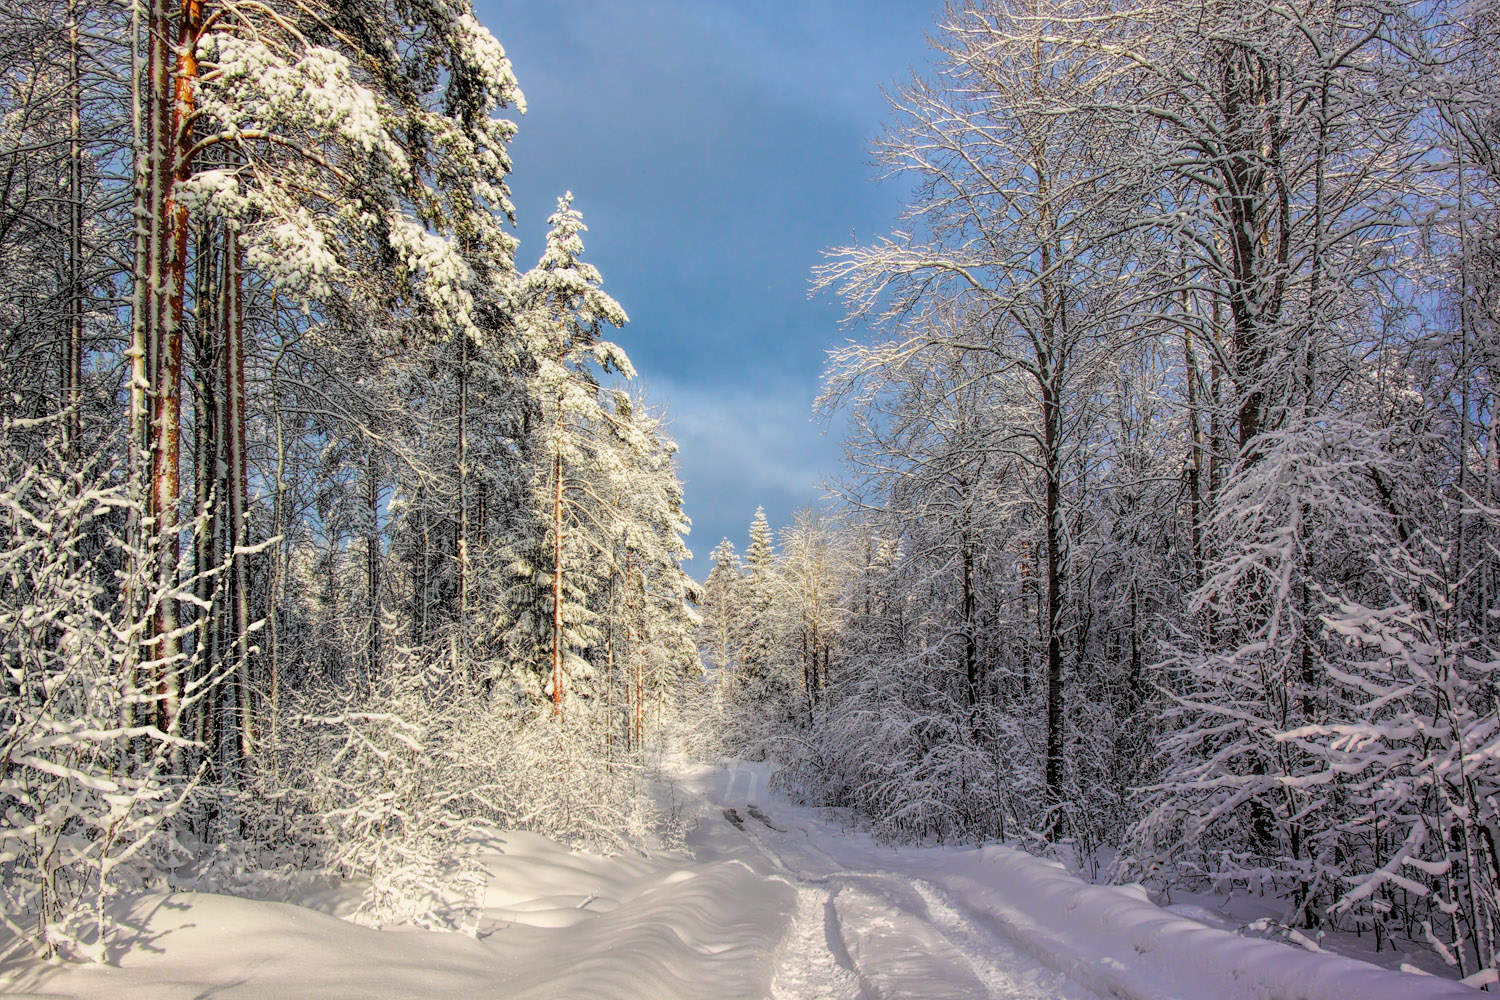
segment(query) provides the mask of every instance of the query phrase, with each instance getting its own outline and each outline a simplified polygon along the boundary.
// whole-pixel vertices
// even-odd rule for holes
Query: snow
[[[483,80],[488,90],[488,106],[490,111],[500,104],[513,104],[522,115],[526,112],[525,99],[504,49],[489,30],[470,14],[461,14],[456,21],[455,26],[462,42],[455,48],[471,61]]]
[[[353,910],[348,893],[311,895],[298,905],[202,893],[149,894],[136,897],[119,914],[132,933],[109,944],[113,967],[10,962],[0,973],[0,993],[119,998],[261,997],[556,997],[643,998],[681,996],[762,997],[769,991],[773,955],[786,930],[797,898],[794,888],[730,858],[696,862],[679,856],[608,858],[570,850],[534,834],[506,833],[483,845],[489,883],[468,935],[403,929],[375,930],[332,915]]]
[[[683,851],[606,857],[568,849],[537,834],[497,833],[477,843],[488,880],[480,904],[457,921],[467,933],[369,928],[350,921],[359,884],[305,894],[296,902],[268,902],[207,893],[143,894],[121,901],[117,914],[126,930],[107,942],[108,965],[49,964],[12,958],[0,966],[0,991],[11,995],[138,998],[402,997],[801,998],[1213,998],[1217,1000],[1436,1000],[1474,996],[1472,989],[1452,981],[1388,971],[1364,963],[1228,933],[1194,918],[1195,905],[1158,908],[1136,887],[1091,886],[1054,863],[1004,846],[892,848],[841,825],[838,815],[793,804],[769,789],[770,770],[760,763],[710,767],[679,761],[670,795],[697,820]]]
[[[1419,997],[1467,997],[1473,991],[1454,982],[1393,972],[1347,958],[1302,952],[1277,942],[1244,938],[1167,911],[1119,887],[1089,885],[1050,863],[999,845],[939,865],[947,871],[935,881],[956,896],[967,913],[992,925],[1052,967],[1104,994],[1133,997],[1295,998],[1337,1000],[1414,1000]]]
[[[833,898],[840,937],[847,955],[859,970],[859,980],[866,996],[883,1000],[921,995],[948,1000],[982,1000],[989,995],[976,973],[955,946],[913,912],[879,896],[856,888],[842,888]]]

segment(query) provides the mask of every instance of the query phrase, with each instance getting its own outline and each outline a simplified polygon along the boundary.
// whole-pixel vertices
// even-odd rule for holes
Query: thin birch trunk
[[[83,163],[81,133],[81,107],[82,101],[79,56],[78,0],[69,0],[67,12],[69,121],[69,158],[67,296],[68,333],[64,355],[63,400],[68,412],[63,427],[65,455],[70,464],[76,466],[81,456],[82,428],[82,371],[84,294],[82,270],[84,214],[83,209]]]
[[[230,625],[233,635],[235,701],[239,759],[250,760],[256,741],[256,707],[254,702],[253,663],[254,648],[251,642],[251,598],[246,549],[250,542],[247,484],[244,331],[242,295],[242,255],[236,229],[225,229],[222,286],[222,311],[224,337],[223,372],[225,479],[230,575],[229,587]]]
[[[552,696],[554,718],[562,715],[563,595],[563,494],[564,490],[561,436],[562,430],[562,403],[559,399],[556,431],[558,436],[554,446],[553,492],[552,640],[551,645]]]

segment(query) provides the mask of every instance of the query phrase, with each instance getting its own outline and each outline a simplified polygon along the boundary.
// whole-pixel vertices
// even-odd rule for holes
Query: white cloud
[[[694,523],[691,542],[696,557],[689,569],[700,577],[707,569],[707,554],[725,536],[743,550],[748,525],[756,506],[763,506],[773,526],[788,524],[795,509],[818,502],[824,494],[823,481],[838,472],[840,452],[836,430],[825,433],[824,423],[813,419],[811,404],[815,387],[795,384],[748,389],[735,386],[677,383],[652,378],[648,397],[668,406],[671,433],[680,447],[680,466],[685,485],[685,508]]]

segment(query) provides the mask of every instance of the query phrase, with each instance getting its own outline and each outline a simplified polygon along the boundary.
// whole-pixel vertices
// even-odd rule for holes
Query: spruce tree
[[[521,333],[531,364],[532,424],[524,450],[530,459],[530,516],[516,524],[512,539],[510,566],[514,579],[503,615],[512,677],[523,689],[546,697],[560,715],[567,695],[592,696],[596,669],[582,654],[600,641],[594,604],[611,577],[611,543],[605,527],[606,482],[623,471],[613,437],[616,419],[605,404],[598,373],[616,372],[629,379],[635,373],[622,349],[600,337],[603,326],[623,326],[628,319],[622,307],[599,288],[603,280],[597,269],[581,260],[583,221],[569,194],[559,200],[540,262],[517,282],[517,302],[521,309]]]

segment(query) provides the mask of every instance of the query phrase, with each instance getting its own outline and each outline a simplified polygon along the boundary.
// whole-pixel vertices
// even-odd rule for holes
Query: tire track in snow
[[[858,1000],[861,995],[858,980],[830,924],[832,919],[829,896],[821,891],[798,886],[799,903],[792,927],[777,957],[777,966],[772,985],[772,1000]]]
[[[941,888],[923,879],[912,877],[908,881],[925,903],[929,922],[963,953],[993,996],[1024,1000],[1044,1000],[1048,998],[1090,998],[1095,995],[1061,974],[1042,965],[995,932],[965,915]]]
[[[972,995],[961,986],[970,970],[987,995],[998,1000],[1092,1000],[1094,995],[1065,976],[1037,962],[995,932],[966,916],[938,886],[916,876],[882,869],[849,869],[841,860],[817,844],[803,822],[788,822],[784,812],[774,820],[762,810],[762,783],[751,769],[734,768],[722,787],[725,819],[734,812],[739,831],[800,893],[797,917],[778,956],[772,996],[777,1000],[815,1000],[895,996],[881,987],[897,985],[903,998]],[[924,941],[968,968],[952,967],[951,983],[902,977],[894,966],[911,961],[911,945]],[[846,887],[876,905],[839,906],[836,897]],[[858,963],[850,957],[844,941],[863,940],[869,946]],[[819,872],[803,867],[826,859],[831,869]],[[743,803],[745,817],[731,802]]]
[[[946,1000],[987,1000],[992,995],[967,956],[924,917],[920,899],[902,904],[893,899],[907,896],[909,887],[890,878],[864,880],[870,889],[845,886],[832,899],[837,922],[837,935],[851,957],[864,995],[871,1000],[904,1000],[916,997]]]

